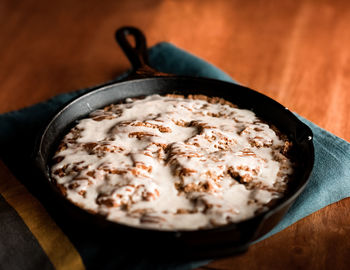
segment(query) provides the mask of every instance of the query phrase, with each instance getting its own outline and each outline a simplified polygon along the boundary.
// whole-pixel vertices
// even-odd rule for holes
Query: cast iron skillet
[[[132,75],[124,81],[100,87],[75,99],[57,113],[47,126],[42,135],[39,143],[36,161],[45,178],[46,183],[49,183],[55,194],[69,216],[79,222],[93,226],[94,232],[108,232],[107,238],[114,236],[120,241],[139,243],[143,246],[148,247],[152,244],[152,250],[160,250],[167,254],[176,254],[176,258],[210,258],[229,255],[245,251],[252,242],[267,233],[279,222],[306,185],[314,164],[314,149],[312,139],[312,131],[285,107],[264,95],[242,86],[235,84],[212,79],[165,75],[152,70],[148,65],[147,47],[145,37],[138,29],[131,27],[123,27],[116,32],[116,39],[132,64]],[[231,224],[211,229],[186,231],[167,231],[135,228],[108,221],[98,215],[91,214],[72,204],[59,193],[51,182],[50,173],[50,167],[52,156],[64,134],[68,132],[77,121],[97,109],[123,100],[129,97],[136,97],[154,94],[167,94],[165,93],[188,94],[201,94],[221,97],[243,108],[250,109],[265,120],[275,125],[291,139],[295,146],[295,154],[299,168],[285,196],[274,206],[269,210],[250,219],[236,224]],[[135,46],[131,45],[127,38],[130,34],[135,40]]]

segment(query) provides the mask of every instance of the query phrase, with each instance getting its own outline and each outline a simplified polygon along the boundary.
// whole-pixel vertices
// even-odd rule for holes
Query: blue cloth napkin
[[[302,117],[297,116],[311,128],[314,134],[315,156],[315,164],[309,184],[290,209],[283,219],[265,238],[284,229],[298,220],[332,203],[340,200],[350,195],[350,144],[322,129]],[[0,115],[0,156],[18,179],[40,200],[40,193],[32,183],[31,178],[25,170],[18,170],[17,164],[24,166],[31,159],[36,137],[48,121],[62,105],[92,89],[85,89],[77,91],[59,95],[45,102],[20,110]],[[227,74],[210,64],[168,43],[160,43],[150,49],[150,65],[160,71],[174,74],[213,78],[231,82],[235,82]],[[127,264],[127,267],[136,269],[147,268],[190,269],[207,263],[207,261],[182,263],[173,263],[165,265],[149,265],[145,259],[139,259]],[[86,266],[93,260],[94,253],[98,248],[92,243],[85,243],[85,247],[79,247],[80,244],[73,241],[81,255]],[[114,256],[112,261],[108,261],[100,265],[101,269],[118,268],[122,260]],[[16,152],[20,150],[21,156],[17,156]],[[65,227],[57,221],[65,232]]]

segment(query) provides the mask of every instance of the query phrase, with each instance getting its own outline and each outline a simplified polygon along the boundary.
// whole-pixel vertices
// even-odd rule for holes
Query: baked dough
[[[51,177],[64,196],[73,203],[88,211],[104,215],[106,219],[131,226],[170,230],[190,230],[215,227],[248,219],[262,211],[266,211],[271,203],[283,195],[293,172],[293,164],[287,154],[292,143],[274,127],[263,121],[250,110],[241,109],[229,102],[222,99],[198,95],[183,96],[173,95],[162,96],[152,95],[139,99],[127,99],[124,103],[111,105],[91,113],[89,117],[81,120],[63,139],[53,159]]]

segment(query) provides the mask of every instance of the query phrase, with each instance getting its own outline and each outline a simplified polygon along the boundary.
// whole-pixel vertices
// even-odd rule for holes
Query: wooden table
[[[149,45],[162,41],[169,41],[211,62],[245,85],[258,90],[275,99],[296,112],[345,140],[350,139],[350,2],[345,0],[231,1],[205,1],[201,0],[183,1],[80,1],[23,1],[3,0],[0,4],[0,113],[18,109],[46,99],[54,95],[101,83],[126,70],[130,66],[115,42],[113,36],[115,29],[124,25],[135,25],[146,33]],[[217,260],[201,269],[350,269],[350,198],[327,207],[296,223],[280,233],[255,245],[245,255]]]

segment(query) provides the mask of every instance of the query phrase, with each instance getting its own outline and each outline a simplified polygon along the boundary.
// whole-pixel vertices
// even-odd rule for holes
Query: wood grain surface
[[[125,25],[131,25],[141,28],[146,34],[150,46],[160,41],[168,41],[213,63],[244,85],[258,90],[282,103],[289,108],[345,140],[350,141],[350,2],[345,0],[229,1],[180,0],[176,1],[151,0],[147,1],[122,1],[108,0],[99,2],[90,0],[80,1],[63,0],[58,2],[39,0],[34,1],[2,0],[0,6],[0,113],[18,109],[45,100],[54,95],[98,84],[108,80],[129,68],[129,64],[116,44],[113,35],[116,28]],[[251,247],[247,253],[238,257],[230,257],[214,261],[201,269],[350,269],[350,199],[346,199],[323,209],[300,221],[278,234]]]

